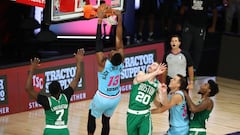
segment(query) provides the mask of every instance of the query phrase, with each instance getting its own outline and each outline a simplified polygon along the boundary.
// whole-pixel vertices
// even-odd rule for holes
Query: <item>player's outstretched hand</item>
[[[34,59],[30,59],[30,61],[31,65],[30,70],[33,71],[39,66],[40,66],[40,59],[36,57],[32,58]]]
[[[159,74],[161,74],[167,70],[167,68],[166,64],[162,63],[160,63],[159,66]]]
[[[76,53],[74,53],[74,55],[76,59],[77,62],[81,62],[83,59],[83,55],[84,57],[85,52],[84,48],[80,48],[82,49],[78,49]]]

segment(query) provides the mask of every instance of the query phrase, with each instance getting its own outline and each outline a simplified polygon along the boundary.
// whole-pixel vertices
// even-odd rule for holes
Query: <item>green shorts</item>
[[[69,134],[69,129],[67,128],[57,129],[45,128],[44,131],[43,135],[69,135],[70,133]]]
[[[150,112],[149,112],[145,114],[133,114],[128,112],[127,115],[127,131],[128,135],[145,135],[152,134],[152,123],[151,116]]]
[[[189,131],[189,135],[206,135],[206,129],[202,128],[190,128]]]

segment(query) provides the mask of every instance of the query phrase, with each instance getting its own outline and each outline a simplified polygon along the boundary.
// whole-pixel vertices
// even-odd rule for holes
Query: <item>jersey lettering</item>
[[[64,109],[61,109],[56,111],[56,115],[58,115],[58,117],[55,123],[55,125],[61,126],[59,125],[64,125],[64,121],[62,119],[64,113]]]
[[[116,75],[118,76],[112,76],[111,75],[110,80],[108,84],[108,87],[115,86],[117,86],[119,83],[120,79],[120,75]]]
[[[135,99],[135,100],[144,104],[144,105],[148,105],[150,101],[151,98],[150,95],[143,93],[145,92],[139,91],[138,90],[138,94]]]

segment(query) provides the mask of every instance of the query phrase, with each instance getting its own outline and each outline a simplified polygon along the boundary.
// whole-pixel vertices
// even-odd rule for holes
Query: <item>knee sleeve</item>
[[[110,119],[110,117],[106,117],[103,113],[102,118],[102,130],[101,135],[109,135],[110,127],[110,123],[109,125]]]
[[[89,110],[88,118],[88,122],[87,127],[88,133],[94,134],[93,133],[95,132],[96,126],[96,120],[95,122],[96,118],[95,117],[91,115],[91,110]]]

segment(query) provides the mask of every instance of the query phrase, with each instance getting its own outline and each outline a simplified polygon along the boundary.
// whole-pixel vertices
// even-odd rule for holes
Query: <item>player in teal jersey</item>
[[[155,98],[157,91],[161,88],[161,84],[157,79],[156,77],[166,71],[166,65],[164,64],[158,64],[156,61],[149,66],[147,73],[142,72],[144,71],[139,71],[135,78],[133,80],[132,88],[130,94],[129,104],[127,114],[127,131],[128,135],[151,135],[152,133],[152,124],[150,110],[151,104],[152,102]]]
[[[106,15],[104,9],[108,10],[111,7],[107,7],[106,4],[102,4],[98,11],[98,21],[97,25],[96,44],[96,55],[98,67],[98,89],[95,94],[89,106],[89,110],[87,127],[88,135],[93,135],[95,131],[96,127],[96,118],[102,117],[102,128],[101,135],[108,135],[110,132],[110,119],[120,101],[121,97],[120,81],[121,79],[121,72],[124,66],[123,64],[124,58],[124,48],[122,38],[122,15],[121,11],[117,10],[112,10],[112,12],[117,18],[116,36],[115,45],[115,50],[110,51],[109,58],[106,58],[103,50],[102,27],[102,22]]]
[[[205,123],[209,116],[212,111],[214,104],[212,99],[211,98],[211,97],[216,95],[217,94],[219,90],[218,85],[215,81],[211,80],[208,80],[208,82],[201,85],[198,94],[202,95],[201,96],[201,100],[199,104],[197,105],[194,104],[189,96],[187,91],[184,91],[184,94],[186,98],[189,108],[192,113],[191,113],[189,129],[189,135],[206,135],[206,128]]]
[[[77,53],[74,53],[76,61],[76,72],[75,77],[70,83],[68,88],[63,90],[62,89],[59,82],[58,81],[54,81],[50,83],[49,88],[50,96],[43,95],[35,91],[33,85],[33,76],[35,71],[39,65],[40,61],[40,59],[35,57],[36,58],[31,59],[30,71],[29,72],[26,84],[26,92],[32,97],[37,100],[37,102],[43,106],[45,113],[45,124],[46,124],[43,135],[69,135],[69,130],[67,126],[68,122],[68,115],[70,99],[74,92],[80,79],[80,71],[81,63],[83,59],[84,51],[83,49],[78,49]]]
[[[154,102],[157,107],[157,108],[151,110],[151,111],[153,114],[157,113],[161,113],[167,110],[169,110],[170,121],[170,127],[167,132],[168,135],[188,135],[189,125],[189,119],[187,111],[187,103],[186,103],[183,90],[184,90],[187,88],[187,84],[186,80],[182,75],[178,74],[176,76],[172,78],[168,86],[170,89],[170,91],[168,95],[167,94],[167,87],[164,87],[164,89],[162,89],[162,95],[161,95],[163,100],[162,103],[160,103]]]

